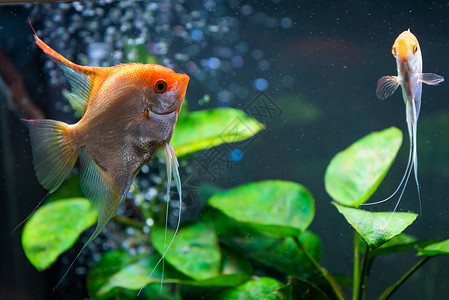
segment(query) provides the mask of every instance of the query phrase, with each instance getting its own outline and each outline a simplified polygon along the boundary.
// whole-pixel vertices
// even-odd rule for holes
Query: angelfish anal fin
[[[397,89],[400,84],[399,80],[397,76],[383,76],[378,80],[376,92],[376,96],[381,99],[385,99],[392,95],[396,89]]]
[[[419,80],[424,83],[428,85],[437,85],[442,82],[444,81],[444,77],[436,74],[434,73],[421,73],[419,76]]]
[[[101,170],[89,154],[86,149],[82,149],[79,154],[80,160],[80,182],[82,191],[92,204],[97,210],[98,214],[97,224],[95,230],[73,261],[55,288],[56,289],[70,270],[73,264],[82,252],[103,230],[111,218],[116,215],[118,206],[125,197],[132,181],[132,177],[128,180],[128,184],[119,184],[120,180],[114,180],[113,177]]]
[[[90,97],[94,75],[81,72],[75,69],[65,65],[60,65],[60,66],[69,82],[71,87],[71,92],[66,91],[68,90],[63,90],[63,94],[70,103],[77,116],[82,116],[86,109],[89,97]]]

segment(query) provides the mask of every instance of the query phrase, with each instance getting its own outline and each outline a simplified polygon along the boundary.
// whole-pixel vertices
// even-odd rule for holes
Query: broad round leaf
[[[174,268],[193,279],[198,280],[202,280],[217,277],[220,273],[221,253],[218,244],[218,239],[212,227],[202,223],[198,223],[180,229],[171,246],[165,256],[166,262],[170,263]],[[154,227],[152,233],[152,242],[157,251],[162,255],[172,238],[174,233],[167,228],[167,237],[165,241],[165,228]]]
[[[303,278],[293,277],[293,276],[289,278],[288,284],[284,287],[279,290],[286,295],[285,299],[289,299],[291,300],[296,299],[313,300],[311,299],[327,300],[331,299],[321,287],[317,285],[317,282]],[[351,285],[351,279],[349,279],[350,283]]]
[[[217,108],[210,110],[203,110],[188,113],[183,119],[179,121],[175,128],[171,142],[178,157],[186,155],[197,151],[211,148],[224,143],[232,143],[244,140],[253,136],[265,127],[256,120],[250,117],[242,110],[231,108]]]
[[[441,255],[445,255],[449,254],[449,240],[445,240],[445,241],[440,242],[429,245],[419,251],[419,255],[434,256]]]
[[[401,233],[417,218],[417,214],[396,212],[393,215],[392,212],[370,212],[358,209],[345,207],[334,202],[333,203],[339,211],[354,228],[368,245],[372,248],[377,248],[384,243]]]
[[[40,207],[25,225],[22,236],[22,245],[26,255],[30,262],[39,270],[44,270],[57,260],[58,256],[73,246],[83,231],[94,224],[97,218],[96,210],[92,207],[88,200],[84,198],[71,198],[73,199],[55,200]]]
[[[133,256],[121,249],[111,251],[104,254],[98,263],[95,264],[90,270],[87,277],[87,283],[89,294],[93,299],[108,299],[129,294],[135,297],[139,289],[145,284],[145,290],[152,291],[152,285],[155,285],[159,289],[162,277],[162,263],[152,272],[161,256],[157,254],[151,255],[145,254]],[[165,264],[163,283],[176,283],[184,285],[203,287],[230,287],[237,286],[249,280],[252,273],[252,268],[247,262],[225,252],[223,258],[222,268],[221,272],[218,276],[198,281],[192,280],[175,269],[169,264]],[[148,277],[152,273],[152,277]],[[159,290],[157,292],[159,296]]]
[[[142,285],[146,282],[146,285],[156,284],[160,285],[162,273],[162,265],[158,266],[150,278],[148,277],[160,258],[158,255],[144,255],[132,256],[124,250],[119,249],[105,253],[100,260],[89,271],[87,278],[87,285],[90,296],[94,299],[108,299],[125,295],[132,295],[134,299]],[[164,271],[164,283],[177,283],[181,280],[187,278],[166,264]]]
[[[209,205],[221,211],[238,222],[244,223],[258,230],[263,231],[277,236],[292,235],[297,235],[305,231],[312,221],[314,216],[314,204],[312,196],[306,188],[299,184],[293,182],[274,180],[268,180],[259,182],[242,185],[238,187],[215,194],[209,199]]]
[[[84,194],[82,192],[80,184],[80,179],[79,175],[72,175],[62,183],[60,187],[47,198],[45,199],[46,203],[56,200],[59,200],[71,198],[84,198]]]
[[[216,299],[223,300],[233,300],[237,299],[254,300],[258,300],[262,299],[267,300],[279,300],[284,299],[284,295],[279,291],[283,286],[283,284],[275,279],[267,277],[262,277],[256,280],[251,280],[240,286],[226,291],[219,295]]]
[[[325,173],[325,187],[328,194],[336,201],[341,204],[348,206],[357,207],[368,200],[375,191],[385,176],[391,165],[402,143],[402,131],[392,126],[391,128],[378,132],[371,133],[356,142],[346,149],[336,155],[331,161]]]
[[[224,242],[231,247],[236,248],[239,252],[244,253],[250,258],[263,264],[271,267],[283,273],[296,276],[305,277],[317,270],[309,259],[298,246],[292,237],[288,236],[284,238],[276,238],[265,235],[258,236],[251,236],[251,238],[242,237],[225,239]],[[318,236],[306,230],[298,239],[316,261],[320,262],[322,252],[321,241]]]

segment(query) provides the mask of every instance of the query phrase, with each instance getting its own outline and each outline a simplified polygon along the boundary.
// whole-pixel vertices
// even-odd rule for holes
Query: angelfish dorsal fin
[[[80,66],[68,60],[47,45],[36,35],[34,35],[36,44],[48,55],[50,59],[57,63],[62,69],[71,86],[71,92],[64,91],[64,95],[69,101],[72,107],[75,111],[76,115],[81,116],[84,114],[92,91],[93,83],[97,76],[99,71],[102,68]]]
[[[86,109],[92,86],[92,75],[87,75],[82,72],[78,72],[72,68],[62,65],[60,66],[69,82],[71,87],[71,93],[64,89],[63,94],[70,103],[77,116],[82,116]]]

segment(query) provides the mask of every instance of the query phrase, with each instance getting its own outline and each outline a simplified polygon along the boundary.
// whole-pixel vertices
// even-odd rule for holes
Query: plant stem
[[[360,238],[357,232],[355,230],[354,232],[354,257],[353,278],[353,300],[357,300],[359,296],[360,272],[360,254],[359,256],[360,250]]]
[[[393,285],[386,289],[384,293],[380,296],[379,300],[382,299],[382,300],[390,298],[391,295],[417,270],[428,261],[431,257],[427,256],[426,256],[417,263],[399,280]]]
[[[294,239],[299,248],[300,248],[310,261],[323,277],[328,282],[336,296],[338,300],[343,300],[345,299],[339,286],[331,274],[314,259],[313,257],[302,244],[299,240],[297,236],[295,236]]]
[[[363,261],[358,288],[358,300],[365,300],[366,298],[366,287],[371,266],[374,259],[370,252],[370,248],[367,244],[363,260]]]

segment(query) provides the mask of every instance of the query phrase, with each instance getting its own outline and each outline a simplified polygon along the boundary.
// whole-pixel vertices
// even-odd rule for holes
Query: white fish
[[[419,201],[421,206],[420,191],[418,177],[417,142],[416,143],[417,129],[417,123],[420,111],[422,91],[422,83],[429,85],[437,85],[445,80],[442,76],[432,73],[422,73],[422,58],[421,49],[417,39],[408,29],[400,34],[396,39],[392,49],[392,54],[396,59],[398,76],[385,76],[379,79],[377,86],[376,94],[380,99],[384,99],[392,95],[399,85],[402,87],[403,98],[406,105],[406,118],[410,141],[410,147],[408,163],[403,178],[394,193],[385,199],[371,204],[381,203],[393,197],[403,185],[399,199],[395,207],[393,213],[397,208],[409,179],[412,169],[414,169],[414,174],[418,192]]]

